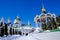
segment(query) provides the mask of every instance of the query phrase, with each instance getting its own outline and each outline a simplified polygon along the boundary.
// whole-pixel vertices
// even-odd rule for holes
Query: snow
[[[60,30],[60,27],[57,28]]]
[[[47,33],[51,31],[49,30],[45,30],[47,31],[43,31]]]
[[[34,37],[30,36],[25,36],[15,39],[12,40],[36,40]]]
[[[36,27],[34,33],[39,33],[40,31],[38,26],[37,29]]]
[[[6,37],[0,37],[0,40],[10,40],[20,37],[20,35],[10,35]]]
[[[42,33],[31,33],[27,36],[23,35],[22,36],[18,35],[15,35],[11,36],[11,35],[7,37],[6,37],[1,38],[0,36],[0,40],[60,40],[60,32],[46,32]]]
[[[37,38],[41,40],[60,40],[60,32],[51,32],[47,33],[40,33],[32,35],[32,36]]]

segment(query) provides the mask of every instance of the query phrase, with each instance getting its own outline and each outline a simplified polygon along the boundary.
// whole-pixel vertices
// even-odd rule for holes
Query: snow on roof
[[[30,27],[24,27],[24,29],[33,29]]]

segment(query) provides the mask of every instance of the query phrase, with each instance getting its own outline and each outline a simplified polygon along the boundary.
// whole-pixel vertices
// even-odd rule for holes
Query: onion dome
[[[14,24],[20,24],[21,19],[20,19],[18,15],[17,17],[14,21]]]

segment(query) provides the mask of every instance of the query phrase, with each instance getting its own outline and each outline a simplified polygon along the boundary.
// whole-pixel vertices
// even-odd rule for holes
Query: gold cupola
[[[44,5],[42,5],[42,13],[46,13],[46,8],[45,10]]]

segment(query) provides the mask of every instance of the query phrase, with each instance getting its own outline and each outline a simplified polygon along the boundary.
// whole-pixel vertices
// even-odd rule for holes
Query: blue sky
[[[3,16],[6,22],[9,17],[10,17],[12,24],[17,15],[21,18],[22,23],[26,23],[27,24],[28,19],[32,25],[33,26],[35,26],[34,19],[35,16],[41,14],[42,4],[42,0],[0,0],[0,20]],[[48,12],[54,13],[58,16],[60,13],[60,0],[43,0],[43,3],[47,13]]]

